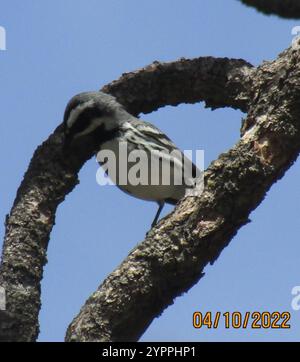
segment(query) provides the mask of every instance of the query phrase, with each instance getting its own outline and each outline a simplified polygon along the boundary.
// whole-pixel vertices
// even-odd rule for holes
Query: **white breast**
[[[171,199],[175,201],[181,199],[185,193],[186,186],[182,184],[182,164],[179,160],[175,160],[174,167],[168,167],[170,164],[170,157],[162,153],[156,153],[152,154],[152,161],[150,152],[146,150],[142,154],[134,143],[127,142],[127,148],[120,138],[116,138],[102,144],[101,150],[109,150],[115,155],[116,167],[116,172],[112,172],[110,176],[113,182],[123,191],[141,199],[152,201],[162,201],[167,199]],[[135,154],[131,151],[139,152],[140,157],[134,159]],[[125,181],[124,179],[125,172]]]

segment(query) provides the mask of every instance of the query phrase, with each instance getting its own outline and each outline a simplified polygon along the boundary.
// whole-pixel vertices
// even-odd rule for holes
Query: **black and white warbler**
[[[100,92],[85,92],[74,96],[67,105],[64,116],[65,147],[70,147],[79,140],[87,140],[92,138],[96,145],[95,152],[112,151],[115,156],[116,164],[116,172],[113,181],[124,192],[141,199],[158,202],[159,207],[151,226],[156,224],[163,207],[165,203],[175,204],[186,194],[186,190],[195,186],[195,177],[200,174],[200,170],[184,155],[168,137],[152,124],[141,120],[128,113],[122,105],[118,103],[113,96]],[[121,182],[121,168],[127,172],[125,176],[129,176],[130,170],[133,166],[137,166],[137,163],[143,163],[146,179],[144,183],[137,183],[128,177],[126,182]],[[126,164],[120,162],[120,147],[124,143],[127,147]],[[104,166],[106,162],[97,157],[98,162]],[[128,156],[133,152],[137,154],[137,158]],[[184,176],[188,173],[189,177]]]

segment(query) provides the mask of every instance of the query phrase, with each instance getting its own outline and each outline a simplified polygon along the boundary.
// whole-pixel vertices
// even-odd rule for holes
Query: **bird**
[[[195,180],[202,172],[188,159],[164,133],[151,123],[142,120],[130,114],[112,95],[99,91],[90,91],[77,94],[71,98],[66,107],[63,120],[64,138],[64,149],[69,149],[78,142],[83,145],[87,142],[93,142],[95,146],[95,152],[97,160],[102,167],[106,166],[107,160],[101,160],[98,156],[101,152],[110,151],[115,155],[116,171],[112,180],[122,191],[137,198],[149,201],[155,201],[159,206],[152,223],[151,227],[156,225],[165,203],[174,205],[186,195],[186,191],[195,187]],[[129,177],[131,167],[137,166],[137,160],[127,157],[131,152],[144,155],[138,159],[144,168],[146,179],[144,183],[132,182],[128,176],[126,182],[121,182],[121,172],[123,168]],[[126,158],[120,151],[121,145],[127,145]],[[185,178],[184,173],[190,176]],[[122,157],[122,163],[119,162]]]

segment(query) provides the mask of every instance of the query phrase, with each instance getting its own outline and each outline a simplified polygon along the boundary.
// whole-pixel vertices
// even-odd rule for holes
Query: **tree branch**
[[[239,142],[228,152],[220,156],[218,160],[213,162],[205,174],[205,189],[201,197],[189,197],[181,201],[172,213],[166,217],[153,229],[149,232],[145,240],[134,249],[123,263],[101,284],[97,290],[87,301],[69,327],[66,336],[67,341],[137,341],[154,318],[161,314],[166,307],[173,303],[174,299],[192,287],[203,275],[203,268],[209,263],[213,263],[241,226],[247,223],[249,215],[263,199],[272,184],[282,177],[285,171],[292,165],[300,151],[300,50],[290,48],[279,56],[274,62],[265,63],[252,73],[252,103],[242,129],[242,136]]]
[[[266,14],[275,14],[283,18],[298,19],[300,18],[300,4],[299,0],[239,0],[244,4],[251,7],[255,7],[259,11]]]
[[[166,63],[156,62],[140,70],[133,72],[123,74],[120,79],[111,83],[103,88],[102,91],[114,95],[127,109],[131,114],[148,113],[159,108],[167,105],[171,105],[175,106],[181,103],[196,103],[201,101],[205,101],[206,106],[214,109],[222,107],[230,107],[244,111],[247,111],[249,98],[248,93],[251,86],[251,71],[252,65],[241,59],[216,58],[212,57],[202,57],[193,59],[181,59],[177,61]]]
[[[0,341],[34,341],[37,337],[39,329],[38,318],[40,307],[40,285],[46,260],[46,253],[51,230],[55,222],[55,215],[57,207],[78,183],[78,173],[84,162],[92,156],[92,149],[85,145],[85,153],[75,153],[66,160],[62,151],[62,126],[59,126],[54,132],[35,152],[22,182],[19,188],[11,211],[6,220],[6,229],[0,271],[0,285],[6,289],[7,310],[0,312]],[[170,63],[155,63],[143,69],[122,76],[119,80],[104,87],[103,91],[110,92],[133,113],[150,112],[164,105],[175,105],[182,102],[195,103],[204,100],[207,106],[214,108],[228,106],[247,111],[251,84],[251,65],[242,60],[205,57],[189,60],[181,60]],[[98,335],[91,339],[98,339]]]

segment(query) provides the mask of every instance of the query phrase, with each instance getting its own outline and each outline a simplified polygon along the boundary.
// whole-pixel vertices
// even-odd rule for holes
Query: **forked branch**
[[[6,220],[6,229],[0,271],[0,285],[6,289],[7,311],[0,311],[0,341],[35,341],[39,332],[38,315],[40,308],[40,285],[46,260],[46,253],[51,231],[54,224],[57,207],[78,183],[78,173],[83,164],[93,155],[87,144],[84,154],[75,154],[66,160],[62,151],[63,137],[61,124],[34,153],[28,169],[19,188],[11,211]],[[153,111],[162,106],[205,101],[208,106],[214,108],[227,106],[247,110],[249,105],[253,67],[243,60],[221,58],[203,57],[190,60],[183,59],[170,63],[162,63],[156,62],[146,68],[124,75],[118,80],[104,87],[103,91],[110,92],[134,114]],[[137,296],[128,289],[128,294],[122,294],[121,303],[116,305],[120,313],[115,313],[110,302],[104,301],[110,305],[106,316],[102,315],[88,316],[96,323],[88,333],[82,334],[79,327],[82,315],[74,322],[69,330],[68,339],[96,340],[113,339],[135,339],[151,320],[132,321],[131,325],[140,324],[139,328],[133,328],[130,336],[121,334],[120,330],[127,330],[127,310],[133,310],[132,303]],[[162,310],[161,300],[156,300],[157,292],[157,283],[149,284],[150,280],[147,276],[151,274],[153,265],[156,274],[162,267],[154,252],[153,257],[143,256],[136,258],[142,262],[144,269],[137,265],[128,270],[128,275],[122,275],[119,280],[129,281],[133,278],[137,289],[137,282],[141,283],[136,292],[140,291],[143,300],[149,296],[148,300],[158,311]],[[178,228],[182,223],[181,218],[187,219],[186,230],[195,218],[190,202],[181,204],[174,215],[181,211]],[[149,255],[155,244],[146,242],[133,254],[135,259],[142,249]],[[153,230],[149,236],[150,240],[161,239],[161,223],[159,229]],[[177,220],[172,216],[163,222],[166,233],[170,227]],[[182,291],[186,289],[186,281],[192,282],[189,277],[183,277]],[[113,317],[119,315],[118,332],[114,333],[116,326]],[[111,324],[112,331],[102,332],[106,323]],[[197,264],[196,270],[190,270],[198,279],[198,271],[202,264]],[[170,285],[170,291],[174,291],[174,298],[178,293],[177,287]],[[83,314],[87,317],[90,309],[83,307]],[[154,287],[152,296],[144,292]],[[115,272],[107,281],[114,279],[119,272]],[[185,246],[185,232],[180,239]],[[167,284],[162,284],[159,289],[163,292]],[[167,294],[167,304],[171,302],[171,295]],[[126,262],[122,267],[122,272],[127,271]],[[101,310],[103,301],[99,300],[100,304],[97,310]],[[182,268],[178,264],[178,271],[174,273],[181,273]],[[145,271],[143,277],[139,274],[141,270]],[[186,243],[191,239],[187,234]],[[100,290],[95,296],[102,295]],[[97,301],[94,295],[91,300]],[[168,238],[173,238],[171,232]],[[191,255],[188,248],[187,255]],[[169,279],[168,273],[165,281]],[[100,329],[97,320],[101,325]]]

